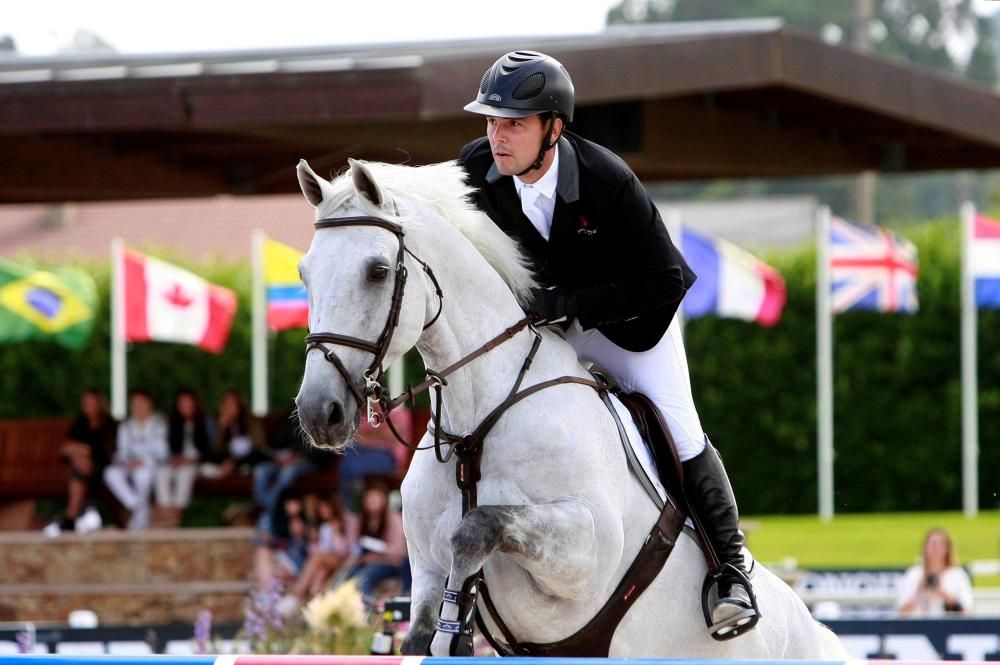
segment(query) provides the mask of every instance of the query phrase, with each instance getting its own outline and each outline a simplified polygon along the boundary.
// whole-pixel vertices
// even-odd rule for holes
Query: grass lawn
[[[925,513],[882,513],[838,515],[830,523],[823,523],[815,516],[742,516],[742,521],[748,532],[748,544],[757,559],[768,564],[780,563],[787,558],[793,558],[800,568],[854,568],[905,567],[918,562],[925,532],[931,527],[943,527],[951,534],[960,562],[965,563],[973,560],[1000,559],[1000,515],[995,511],[981,512],[976,519],[968,520],[959,512]],[[1000,586],[1000,575],[976,579],[976,585]]]

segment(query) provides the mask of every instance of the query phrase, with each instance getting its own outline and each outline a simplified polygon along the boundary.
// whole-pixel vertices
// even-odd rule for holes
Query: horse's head
[[[367,167],[351,159],[349,172],[330,183],[316,175],[304,160],[297,167],[299,183],[306,198],[316,209],[317,227],[310,249],[298,266],[309,297],[309,335],[303,380],[296,400],[300,424],[316,446],[338,450],[350,443],[366,405],[366,377],[373,380],[380,369],[390,364],[418,341],[426,315],[427,292],[421,285],[420,270],[402,250],[403,235],[394,220],[395,203],[387,198]],[[410,283],[404,288],[405,265],[409,264]]]

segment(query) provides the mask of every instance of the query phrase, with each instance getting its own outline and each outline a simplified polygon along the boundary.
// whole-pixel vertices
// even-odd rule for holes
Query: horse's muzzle
[[[300,395],[296,400],[300,424],[314,446],[326,449],[341,450],[351,442],[357,430],[359,416],[356,408],[348,410],[340,401],[318,398],[304,398]]]

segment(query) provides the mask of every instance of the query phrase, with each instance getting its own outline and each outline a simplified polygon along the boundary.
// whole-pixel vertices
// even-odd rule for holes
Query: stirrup
[[[761,617],[756,597],[748,577],[740,568],[729,563],[723,563],[719,572],[714,574],[710,572],[706,575],[702,589],[702,606],[705,621],[712,638],[718,641],[730,640],[743,634],[753,629]],[[712,610],[715,603],[711,603],[712,590],[717,589],[718,581],[723,574],[737,578],[732,583],[742,585],[750,600],[750,607],[718,623],[713,623]],[[719,600],[716,592],[715,602]]]

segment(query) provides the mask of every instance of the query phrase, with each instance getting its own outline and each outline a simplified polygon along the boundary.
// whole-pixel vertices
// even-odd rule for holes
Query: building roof
[[[196,262],[214,258],[226,260],[250,260],[252,232],[258,229],[302,252],[308,249],[313,233],[313,209],[300,194],[294,195],[266,195],[250,197],[221,196],[200,198],[59,204],[0,205],[0,256],[10,258],[25,255],[53,260],[75,259],[96,260],[108,257],[111,240],[120,236],[129,247],[151,251],[165,250],[172,254],[180,254]]]
[[[452,158],[464,142],[482,132],[481,119],[462,112],[486,68],[504,51],[530,47],[557,56],[574,76],[578,100],[575,129],[620,153],[643,179],[813,175],[867,170],[902,171],[1000,166],[1000,98],[988,90],[929,70],[834,45],[772,19],[696,23],[673,23],[615,28],[596,35],[251,51],[233,53],[0,59],[0,152],[0,201],[48,201],[283,192],[295,190],[294,163],[303,156],[320,168],[339,169],[349,156],[421,164]]]

